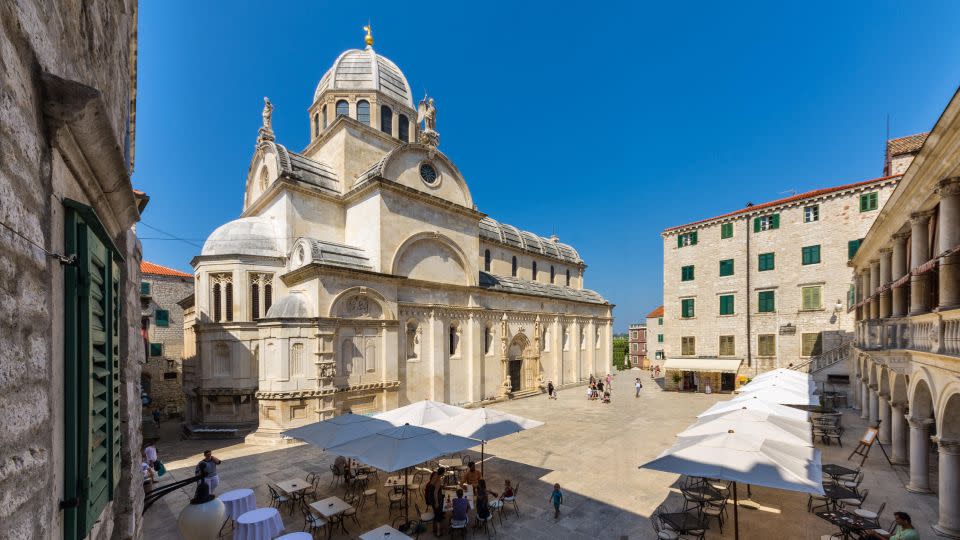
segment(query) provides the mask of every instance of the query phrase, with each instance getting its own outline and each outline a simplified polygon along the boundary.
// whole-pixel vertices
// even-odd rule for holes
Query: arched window
[[[323,129],[326,129],[328,124],[327,115],[327,106],[325,105],[321,108],[322,124]]]
[[[251,320],[256,320],[260,318],[260,314],[259,283],[255,282],[251,283],[250,292],[251,316]]]
[[[492,346],[492,334],[490,326],[484,326],[484,353],[485,355],[490,353]]]
[[[449,328],[449,353],[451,357],[457,354],[459,338],[458,328],[456,324],[451,324]]]
[[[318,136],[320,131],[320,124],[319,113],[315,113],[314,116],[314,137]]]
[[[489,249],[486,249],[484,253],[484,270],[488,272],[492,271],[491,270],[491,253]]]
[[[409,121],[406,115],[400,114],[398,121],[398,138],[404,142],[408,142]]]
[[[336,102],[336,116],[349,116],[349,103],[345,100],[340,100]]]
[[[517,269],[518,271],[517,262],[517,257],[513,255],[512,260],[512,274],[510,274],[514,277],[517,277]]]
[[[389,135],[392,135],[392,120],[393,116],[392,111],[387,105],[383,105],[380,112],[381,116],[380,120],[381,128],[380,126],[381,131]]]
[[[555,269],[553,265],[551,265],[550,270],[550,283],[553,284],[555,283]]]
[[[233,291],[232,282],[227,282],[225,288],[225,311],[226,321],[233,321]]]
[[[264,305],[263,310],[264,316],[268,312],[272,304],[272,283],[267,283],[264,287]]]
[[[356,106],[357,108],[357,120],[361,123],[368,125],[370,124],[370,107],[369,102],[364,100],[358,101]]]
[[[213,318],[215,322],[219,322],[222,320],[221,299],[221,286],[219,283],[215,283],[213,287]]]
[[[568,268],[566,271],[566,286],[568,286],[569,287],[571,282],[570,271]]]
[[[261,192],[267,191],[268,183],[268,171],[265,165],[261,170],[259,181],[259,188]]]
[[[533,260],[532,265],[532,278],[535,282],[537,279],[538,271],[537,266],[537,262]]]

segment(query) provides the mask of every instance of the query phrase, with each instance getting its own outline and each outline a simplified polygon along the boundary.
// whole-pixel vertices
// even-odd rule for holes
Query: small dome
[[[314,101],[318,99],[322,93],[329,90],[366,91],[380,91],[413,109],[413,102],[409,84],[400,69],[390,60],[375,53],[371,46],[363,50],[351,49],[341,54],[322,78],[315,92]]]
[[[231,221],[219,227],[208,237],[201,251],[201,256],[222,255],[253,255],[273,257],[284,257],[277,245],[278,234],[272,221],[266,217],[248,217]]]
[[[290,294],[271,306],[264,317],[269,318],[310,318],[314,317],[313,311],[305,295],[299,291],[292,291]]]

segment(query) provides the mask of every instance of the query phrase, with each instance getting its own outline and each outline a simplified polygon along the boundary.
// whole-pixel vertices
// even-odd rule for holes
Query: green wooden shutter
[[[861,244],[863,239],[859,239],[855,240],[848,241],[848,259],[852,259],[856,254]]]
[[[696,245],[698,236],[696,231],[694,231],[688,234],[690,234],[690,245]]]
[[[754,231],[755,233],[759,233],[761,231],[760,218],[761,217],[756,217],[758,218],[754,218]]]
[[[677,246],[678,248],[682,248],[683,246],[683,239],[684,235],[680,234],[677,237]]]
[[[155,312],[155,322],[157,326],[165,327],[169,327],[169,311],[167,310],[157,309]]]
[[[733,237],[733,223],[725,223],[721,225],[721,239],[725,239]]]
[[[772,214],[770,217],[771,220],[770,227],[769,227],[771,230],[780,228],[779,227],[779,214]]]

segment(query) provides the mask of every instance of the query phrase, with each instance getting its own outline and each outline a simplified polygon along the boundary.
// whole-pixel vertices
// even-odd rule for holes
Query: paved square
[[[654,457],[673,443],[676,434],[714,402],[731,396],[662,392],[646,372],[628,371],[617,376],[611,405],[585,400],[583,386],[561,391],[557,400],[538,397],[497,404],[495,408],[546,422],[539,428],[490,442],[486,446],[485,476],[491,489],[499,491],[507,477],[518,487],[519,519],[509,507],[503,516],[503,526],[496,520],[497,536],[528,539],[656,538],[647,516],[662,502],[677,508],[683,502],[675,486],[676,475],[638,469],[638,465]],[[329,467],[334,457],[309,446],[262,447],[229,440],[163,442],[157,445],[162,459],[166,459],[170,478],[190,477],[204,447],[211,447],[223,463],[217,468],[221,478],[220,493],[239,487],[254,488],[259,506],[268,506],[270,499],[266,484],[305,476],[312,471],[323,472],[319,496],[343,496],[343,487],[329,488]],[[831,525],[806,511],[806,495],[753,487],[752,500],[759,508],[740,508],[741,539],[787,539],[816,538],[836,531]],[[866,509],[888,502],[880,521],[886,525],[895,509],[910,512],[921,535],[932,538],[937,517],[936,496],[909,494],[905,491],[906,471],[889,467],[876,447],[865,464],[866,478],[862,486],[871,490]],[[179,491],[164,498],[146,513],[145,538],[176,539],[175,521],[191,494]],[[816,445],[823,450],[823,462],[852,465],[846,458],[865,427],[856,414],[844,414],[844,447]],[[335,538],[352,538],[393,520],[388,519],[386,488],[378,487],[379,507],[369,504],[358,513],[361,530],[348,520],[349,535],[335,534]],[[553,483],[559,483],[565,494],[560,519],[554,520],[549,498]],[[721,535],[714,520],[706,538],[733,538],[732,507]],[[303,529],[303,518],[297,510],[292,516],[284,509],[283,516],[288,532]],[[640,374],[645,385],[640,398],[634,398],[633,378]]]

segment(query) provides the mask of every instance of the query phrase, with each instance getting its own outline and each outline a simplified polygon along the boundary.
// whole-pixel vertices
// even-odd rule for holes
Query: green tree
[[[625,335],[614,335],[612,343],[612,362],[615,368],[619,370],[629,369],[629,367],[625,358],[628,353],[629,347],[628,336],[624,334]]]

